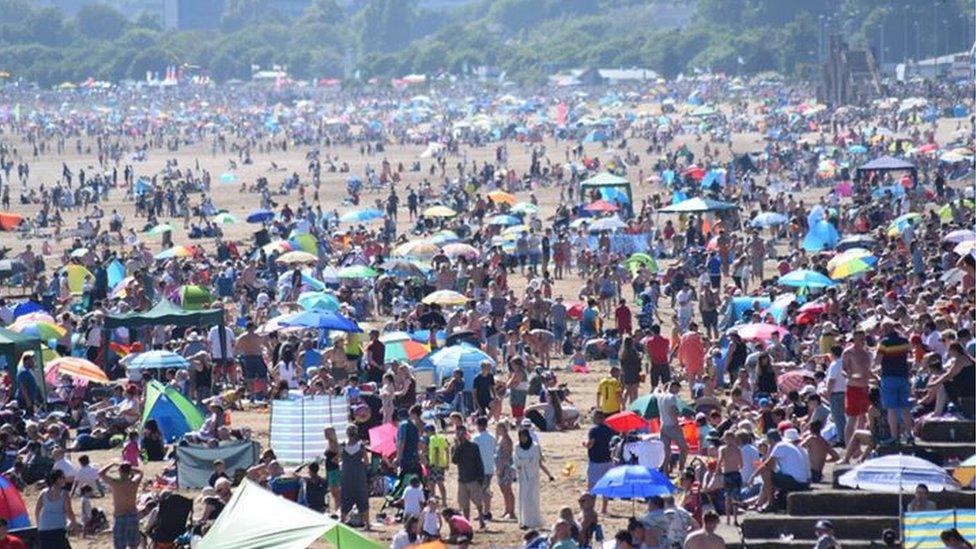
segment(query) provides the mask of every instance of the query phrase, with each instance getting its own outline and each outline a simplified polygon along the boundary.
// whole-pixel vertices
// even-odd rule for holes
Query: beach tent
[[[738,208],[735,204],[710,199],[706,199],[695,197],[663,208],[658,211],[661,213],[692,213],[714,211],[724,211]]]
[[[827,249],[835,248],[839,240],[839,234],[835,227],[827,221],[823,220],[811,224],[808,232],[804,238],[802,245],[805,250],[809,252],[815,252]]]
[[[434,367],[436,384],[439,386],[447,379],[451,377],[456,369],[462,369],[466,390],[472,389],[474,378],[481,372],[481,363],[485,361],[489,362],[493,370],[496,362],[488,355],[476,347],[470,345],[463,344],[441,348],[427,357]]]
[[[43,356],[41,352],[41,340],[37,337],[31,335],[19,333],[9,329],[0,327],[0,369],[6,369],[11,379],[15,379],[18,365],[25,352],[32,351],[35,357],[39,357],[39,362],[36,366],[34,371],[37,382],[42,391],[46,390],[43,375]]]
[[[754,303],[758,302],[760,308],[760,312],[770,307],[771,301],[769,297],[760,297],[748,296],[746,297],[735,297],[730,300],[719,325],[720,330],[726,330],[744,319],[746,313],[754,310]]]
[[[869,172],[879,172],[906,171],[911,173],[913,180],[917,180],[917,167],[912,163],[901,159],[886,155],[872,160],[862,165],[857,168],[857,174],[860,179],[863,175]]]
[[[191,401],[174,387],[165,385],[155,380],[151,380],[145,390],[145,405],[142,420],[143,427],[148,419],[155,419],[167,443],[172,443],[187,433],[200,429],[204,421],[204,416]]]
[[[383,546],[328,516],[278,496],[246,478],[237,489],[210,529],[197,546],[198,549],[261,549],[265,548],[288,549],[303,549],[320,539],[324,539],[328,545],[337,549],[379,549]]]
[[[213,472],[213,461],[219,459],[223,461],[228,475],[232,477],[237,470],[246,470],[258,462],[261,450],[259,443],[252,441],[233,441],[224,443],[217,447],[194,445],[176,446],[177,486],[182,489],[200,489],[209,485],[209,478]]]
[[[12,530],[27,528],[31,526],[29,515],[26,506],[20,493],[16,487],[5,477],[0,474],[0,517],[4,518],[8,524],[8,528]]]
[[[164,325],[201,328],[215,326],[220,329],[220,338],[221,356],[229,356],[228,350],[224,348],[225,344],[225,323],[223,309],[185,310],[167,299],[163,299],[147,311],[108,315],[104,323],[102,343],[105,360],[105,364],[109,364],[110,349],[109,345],[112,331],[118,328],[125,328],[129,329],[147,326]]]
[[[625,203],[629,204],[633,202],[631,186],[630,182],[625,178],[607,172],[603,172],[581,182],[579,195],[584,202],[588,203],[589,191],[596,190],[604,200],[613,201],[621,204]]]

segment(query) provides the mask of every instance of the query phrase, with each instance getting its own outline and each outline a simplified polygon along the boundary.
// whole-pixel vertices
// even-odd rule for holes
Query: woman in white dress
[[[518,517],[520,527],[524,529],[541,528],[545,526],[540,507],[540,472],[545,472],[551,482],[554,478],[544,464],[541,449],[538,443],[534,441],[528,429],[523,428],[518,431],[518,444],[515,449],[514,459],[517,470],[517,480],[519,489],[518,504]]]

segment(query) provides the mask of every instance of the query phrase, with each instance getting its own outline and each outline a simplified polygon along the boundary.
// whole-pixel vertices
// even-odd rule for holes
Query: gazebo
[[[872,160],[858,167],[857,170],[858,179],[862,179],[867,174],[873,172],[879,173],[886,172],[895,172],[906,171],[910,173],[913,181],[917,181],[917,168],[915,164],[902,159],[886,155]]]
[[[104,323],[102,343],[106,367],[109,362],[110,344],[110,331],[119,328],[126,328],[130,329],[147,326],[165,325],[187,327],[206,327],[217,326],[220,331],[220,343],[221,356],[227,357],[227,351],[225,341],[225,332],[226,328],[223,309],[184,310],[169,300],[164,298],[149,310],[141,312],[133,312],[115,315],[108,315]]]
[[[43,357],[41,351],[41,342],[39,338],[23,334],[4,328],[0,327],[0,357],[12,380],[16,378],[17,368],[22,357],[25,352],[32,351],[37,359],[38,369],[34,371],[40,387],[44,390],[43,367]]]

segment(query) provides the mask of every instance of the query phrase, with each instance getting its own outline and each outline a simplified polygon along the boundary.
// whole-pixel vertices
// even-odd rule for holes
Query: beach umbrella
[[[516,205],[517,199],[513,194],[499,190],[495,190],[487,193],[488,198],[495,203],[499,203],[511,205]]]
[[[317,291],[311,291],[309,292],[302,292],[297,299],[297,303],[304,309],[308,311],[327,311],[334,312],[338,311],[340,307],[340,303],[337,297],[333,294],[329,292]]]
[[[814,379],[812,372],[802,369],[798,369],[783,373],[777,377],[777,386],[780,392],[787,393],[794,390],[798,391],[808,384],[812,383]]]
[[[777,282],[779,285],[800,288],[824,288],[837,285],[837,282],[831,279],[819,272],[805,269],[798,269],[780,277]]]
[[[19,319],[7,327],[13,331],[26,335],[34,336],[44,341],[48,341],[52,339],[58,339],[65,336],[67,330],[56,324],[47,322],[35,321],[22,321]]]
[[[877,262],[877,258],[868,251],[862,248],[854,248],[832,258],[828,263],[831,278],[837,280],[866,272],[873,269]]]
[[[296,234],[293,232],[288,241],[288,243],[292,249],[298,251],[298,250],[312,254],[317,254],[318,250],[318,240],[314,235],[307,233],[302,233]]]
[[[170,224],[166,223],[161,223],[163,224],[158,224],[149,229],[146,233],[151,236],[161,235],[168,232],[172,232],[174,229]]]
[[[213,301],[212,295],[208,289],[198,285],[182,285],[178,290],[181,307],[185,310],[200,310],[208,307]]]
[[[411,340],[416,341],[410,333],[403,331],[394,331],[385,333],[379,336],[379,341],[386,343],[391,343],[395,342]]]
[[[953,267],[942,274],[939,278],[940,282],[952,286],[958,285],[960,283],[965,279],[966,273],[963,269],[957,267]]]
[[[412,362],[421,359],[430,352],[428,347],[421,343],[411,340],[408,335],[408,339],[384,342],[385,348],[384,362],[403,361]]]
[[[299,286],[302,289],[321,291],[325,290],[326,286],[324,282],[313,277],[311,271],[301,271]],[[277,277],[277,285],[280,287],[290,288],[292,285],[292,278],[294,275],[294,270],[288,270]]]
[[[974,454],[958,465],[954,471],[953,476],[960,485],[964,487],[971,487],[976,476],[976,454]]]
[[[84,257],[89,253],[89,249],[84,247],[78,248],[70,252],[69,257],[78,259]]]
[[[7,527],[12,530],[30,528],[31,524],[28,512],[22,496],[14,484],[9,481],[5,476],[0,475],[0,517],[4,518],[7,522]]]
[[[623,433],[635,430],[645,429],[647,426],[647,421],[639,414],[631,410],[627,410],[610,415],[604,421],[605,424],[616,432]]]
[[[293,250],[292,246],[288,241],[278,239],[262,246],[262,250],[267,254],[277,253],[281,254]]]
[[[181,257],[192,257],[195,253],[195,248],[188,246],[178,245],[169,248],[153,256],[155,260],[163,260]]]
[[[657,394],[650,394],[639,397],[627,406],[627,410],[638,414],[645,419],[650,419],[660,417]],[[685,416],[694,414],[694,409],[678,398],[677,403],[678,408],[681,415]]]
[[[516,225],[508,227],[502,230],[501,235],[507,237],[512,237],[512,240],[515,240],[519,234],[529,231],[529,226],[523,224],[521,225]]]
[[[947,234],[942,238],[943,242],[956,243],[972,240],[976,240],[976,231],[969,229],[958,229],[960,230],[955,230]]]
[[[257,209],[248,214],[246,220],[248,223],[257,224],[263,223],[272,220],[275,216],[275,212],[265,209]]]
[[[624,261],[623,264],[630,269],[632,273],[636,273],[640,267],[647,267],[651,273],[655,273],[659,272],[659,266],[656,260],[648,254],[639,252],[633,254]]]
[[[454,242],[456,242],[460,240],[459,236],[453,231],[449,230],[442,230],[432,235],[429,239],[430,242],[436,245],[440,246]]]
[[[20,303],[16,305],[13,312],[15,320],[22,316],[32,313],[39,312],[44,313],[48,312],[43,307],[43,306],[36,302],[28,300]]]
[[[276,259],[276,262],[283,264],[305,264],[318,262],[318,258],[316,255],[303,251],[291,251],[283,254]]]
[[[439,290],[431,293],[424,297],[422,302],[426,304],[436,304],[444,306],[453,306],[466,304],[469,300],[469,298],[458,292],[450,290]]]
[[[409,260],[401,259],[393,259],[382,262],[379,266],[384,271],[400,278],[422,278],[425,276],[423,271],[415,264]]]
[[[514,213],[525,214],[537,214],[539,211],[539,207],[531,202],[519,202],[511,207],[510,211]]]
[[[460,344],[442,348],[430,354],[425,360],[429,360],[435,370],[435,382],[439,385],[446,379],[452,376],[455,370],[460,369],[463,373],[466,389],[472,389],[474,378],[480,373],[482,362],[488,362],[493,370],[496,363],[491,357],[479,349],[468,344]]]
[[[766,341],[770,339],[774,333],[778,333],[781,337],[789,332],[783,327],[775,324],[763,323],[751,323],[738,326],[734,328],[741,338],[746,340],[761,341]]]
[[[217,214],[213,217],[213,221],[218,224],[233,224],[237,222],[237,218],[231,214],[226,212],[222,212]]]
[[[38,312],[29,313],[22,315],[16,318],[15,323],[47,322],[45,323],[57,324],[57,322],[53,316],[43,311],[36,311]]]
[[[378,276],[379,273],[373,269],[364,265],[352,265],[340,269],[337,274],[337,278],[344,279],[359,279],[372,278]]]
[[[836,249],[839,253],[853,248],[862,248],[869,249],[873,247],[876,242],[870,235],[864,234],[853,234],[844,237],[837,242]]]
[[[898,217],[889,224],[887,230],[888,236],[897,236],[904,232],[908,227],[917,224],[922,218],[921,214],[913,212],[912,213],[904,214]]]
[[[859,155],[867,153],[867,149],[864,145],[855,144],[847,147],[847,151],[852,154],[856,154]]]
[[[288,327],[298,327],[314,329],[330,330],[359,333],[363,331],[354,320],[348,318],[337,313],[326,311],[304,311],[288,315],[279,321],[279,324]]]
[[[416,240],[407,242],[398,246],[392,251],[391,256],[406,257],[417,259],[431,259],[441,250],[438,246],[427,240]]]
[[[522,223],[522,220],[512,215],[503,214],[499,214],[494,216],[487,221],[489,225],[503,226],[518,225]]]
[[[371,452],[378,454],[383,457],[390,457],[395,455],[397,450],[396,445],[397,425],[393,423],[385,423],[372,428],[368,432],[370,445],[369,448]]]
[[[953,248],[953,252],[961,256],[972,253],[976,250],[976,240],[962,241]]]
[[[462,243],[455,243],[444,246],[443,251],[447,256],[453,259],[459,257],[463,257],[469,260],[477,259],[481,255],[479,250],[470,245]]]
[[[674,493],[676,488],[664,473],[656,469],[651,469],[638,465],[621,465],[608,470],[590,490],[592,494],[610,498],[628,498],[633,500],[647,498],[655,496],[668,496]]]
[[[627,224],[614,215],[613,217],[602,218],[597,220],[590,224],[589,229],[591,232],[610,231],[626,228]]]
[[[189,363],[185,358],[180,355],[170,351],[160,350],[156,350],[137,354],[126,367],[137,370],[154,369],[184,369],[189,367]]]
[[[897,493],[913,492],[919,484],[925,484],[929,490],[935,492],[960,490],[959,483],[944,469],[924,459],[909,455],[893,454],[864,461],[839,477],[837,482],[843,486],[874,492]]]
[[[368,222],[378,218],[382,218],[384,214],[381,210],[373,208],[369,208],[367,209],[355,210],[347,212],[339,217],[339,221],[345,223]]]
[[[619,210],[618,206],[612,203],[602,199],[598,199],[584,207],[584,210],[591,212],[611,213]]]
[[[750,226],[758,228],[765,228],[771,226],[779,225],[788,222],[788,216],[774,212],[764,212],[759,214],[750,222]]]
[[[76,357],[59,357],[46,363],[44,368],[45,372],[45,379],[52,385],[56,383],[59,376],[66,375],[79,380],[104,384],[110,383],[110,381],[102,369],[93,363],[85,359]]]
[[[453,217],[457,215],[457,212],[450,208],[442,205],[436,205],[428,208],[423,211],[422,214],[423,217]]]

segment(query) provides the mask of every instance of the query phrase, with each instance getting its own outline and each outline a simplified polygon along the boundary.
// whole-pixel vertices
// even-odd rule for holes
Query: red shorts
[[[870,404],[869,397],[869,391],[868,387],[852,386],[847,386],[845,394],[845,414],[849,416],[859,416],[867,413]]]
[[[517,419],[521,419],[524,415],[524,407],[522,406],[512,406],[511,409],[513,417]]]

